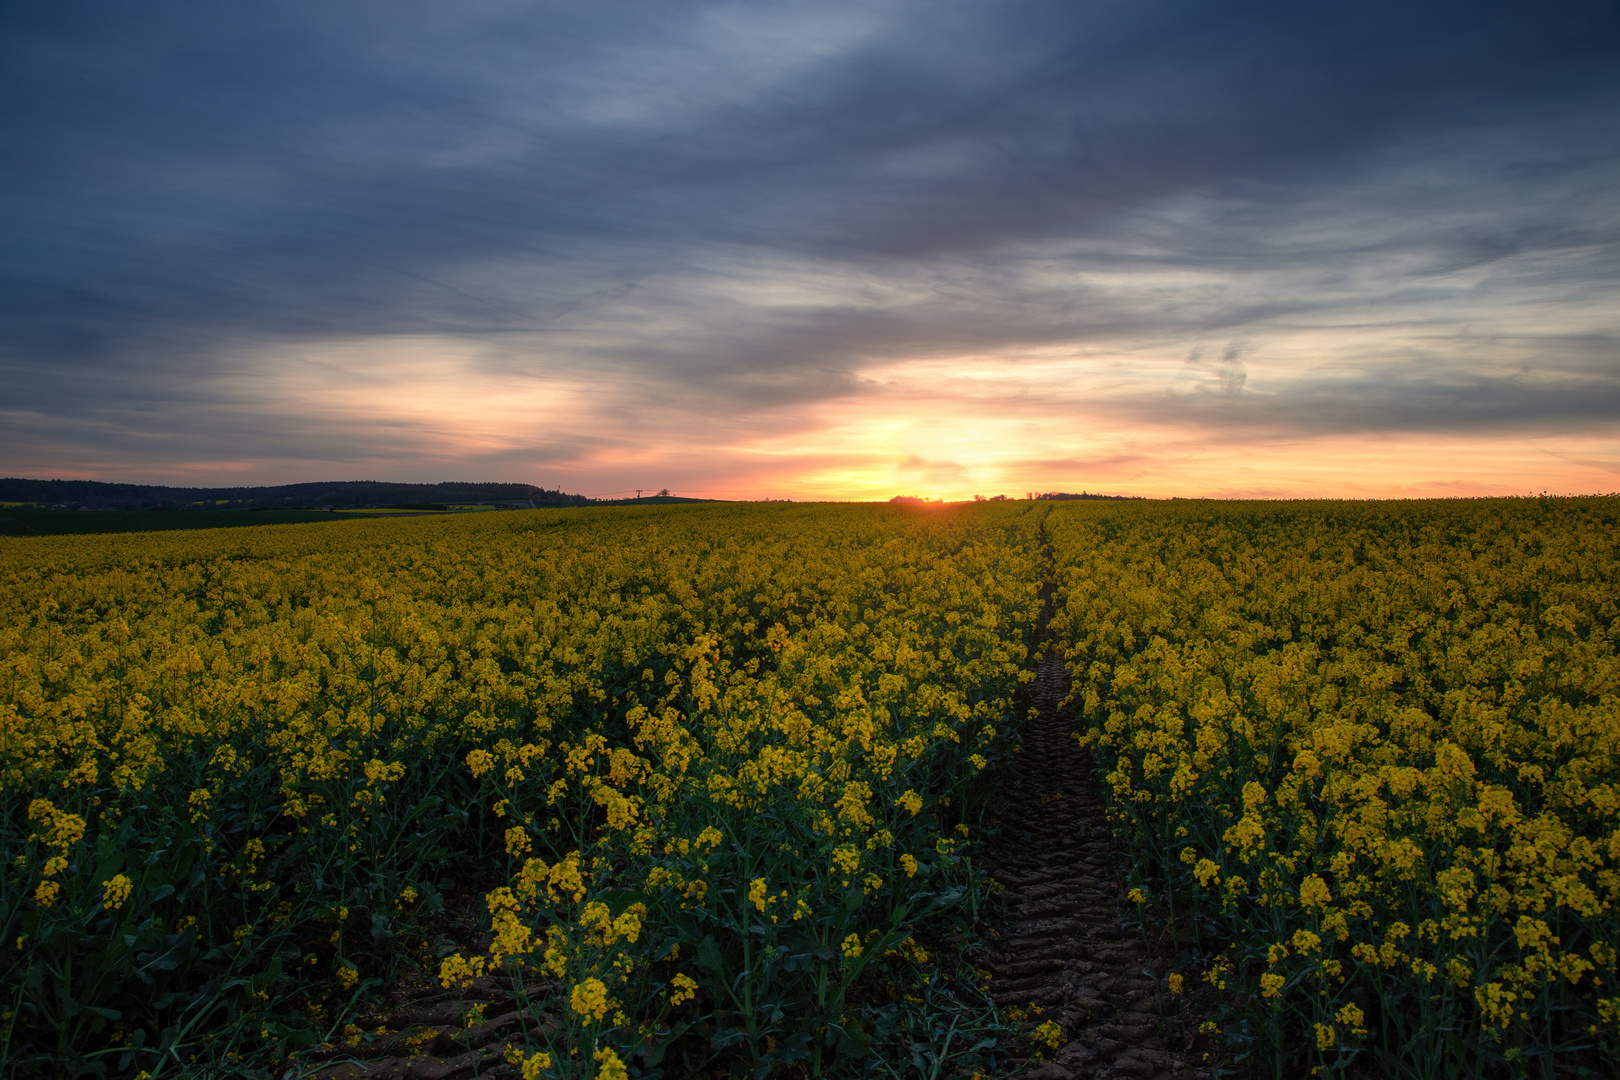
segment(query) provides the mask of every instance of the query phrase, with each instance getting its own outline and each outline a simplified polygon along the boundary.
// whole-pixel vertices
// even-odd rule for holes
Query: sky
[[[796,3],[146,0],[0,7],[0,474],[208,486],[351,479],[526,482],[596,496],[649,488],[715,498],[871,499],[1092,491],[1158,497],[1419,497],[1620,491],[1620,6],[1613,0],[1316,3],[1201,0],[820,0]]]

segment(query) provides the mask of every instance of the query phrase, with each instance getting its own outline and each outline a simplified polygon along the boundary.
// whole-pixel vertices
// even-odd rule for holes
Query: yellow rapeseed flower
[[[108,880],[102,882],[104,893],[102,904],[105,909],[112,910],[120,908],[133,892],[133,885],[130,879],[125,875],[120,873]]]
[[[597,1021],[603,1020],[610,1006],[606,986],[601,980],[594,977],[588,977],[580,983],[574,985],[570,994],[570,1006],[575,1013]]]

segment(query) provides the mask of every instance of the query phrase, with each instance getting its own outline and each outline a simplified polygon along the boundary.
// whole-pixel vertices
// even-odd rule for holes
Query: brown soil
[[[308,1068],[324,1080],[446,1080],[456,1076],[517,1077],[521,1070],[503,1058],[509,1041],[522,1045],[524,1032],[534,1035],[554,1028],[555,1020],[535,1007],[520,1010],[496,980],[479,980],[458,1000],[446,999],[444,991],[431,979],[411,973],[397,980],[389,996],[390,1008],[358,1021],[365,1033],[313,1051],[303,1056]]]
[[[1037,714],[1026,727],[1016,781],[1008,784],[996,834],[987,847],[995,878],[1003,886],[1004,919],[979,965],[992,971],[991,991],[999,1008],[1026,1010],[1027,1056],[1016,1074],[1029,1080],[1147,1077],[1163,1080],[1202,1080],[1214,1074],[1204,1066],[1196,1019],[1183,1011],[1183,1000],[1166,990],[1167,960],[1155,957],[1119,884],[1116,868],[1125,856],[1114,845],[1091,761],[1076,743],[1060,707],[1070,686],[1059,649],[1048,645],[1030,695]],[[1046,1020],[1057,1021],[1067,1042],[1055,1051],[1031,1039],[1034,1028]]]

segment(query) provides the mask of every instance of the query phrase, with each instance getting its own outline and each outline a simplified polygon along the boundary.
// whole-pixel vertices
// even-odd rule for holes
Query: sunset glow
[[[1620,95],[1599,15],[1564,9],[1454,21],[1389,5],[1312,22],[1252,5],[1228,29],[1119,7],[874,5],[670,5],[632,20],[607,12],[361,5],[342,27],[307,6],[89,26],[48,15],[8,16],[9,94],[52,103],[45,113],[9,110],[7,289],[0,304],[0,471],[14,475],[202,485],[345,479],[516,481],[598,496],[652,487],[712,498],[872,499],[1091,491],[1157,497],[1418,497],[1620,491],[1620,154],[1611,136]]]

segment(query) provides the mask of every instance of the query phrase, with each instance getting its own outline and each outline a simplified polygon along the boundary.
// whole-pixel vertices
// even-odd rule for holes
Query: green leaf
[[[697,950],[699,961],[718,975],[723,973],[724,965],[719,946],[712,935],[706,935],[699,943]]]
[[[668,1031],[663,1033],[656,1041],[650,1039],[644,1052],[644,1060],[648,1066],[656,1066],[660,1064],[669,1047],[682,1035],[694,1025],[695,1021],[688,1020],[671,1026]]]

